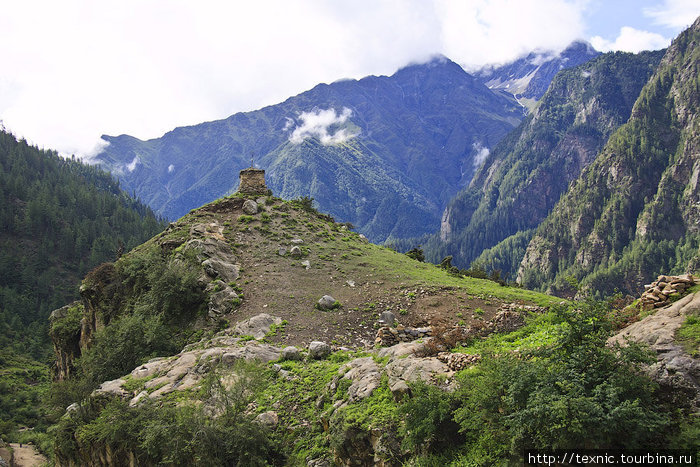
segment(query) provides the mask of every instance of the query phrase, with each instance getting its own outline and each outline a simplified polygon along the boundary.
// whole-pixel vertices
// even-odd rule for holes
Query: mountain
[[[28,399],[37,402],[39,394],[36,382],[48,379],[46,361],[51,349],[47,320],[52,309],[78,297],[78,284],[89,269],[102,262],[114,259],[120,246],[126,252],[164,228],[164,224],[155,217],[151,210],[122,191],[115,179],[103,171],[75,160],[65,160],[52,151],[40,150],[4,131],[0,131],[0,389],[0,435],[16,424],[35,424],[38,408],[36,402],[26,409]]]
[[[81,285],[82,300],[52,312],[51,322],[58,380],[51,389],[51,400],[56,408],[56,423],[48,432],[56,465],[437,465],[513,465],[526,448],[546,449],[561,446],[606,449],[660,448],[672,442],[685,449],[693,448],[692,430],[679,431],[691,419],[687,406],[697,391],[657,391],[648,374],[641,370],[643,352],[604,345],[613,330],[609,311],[604,304],[570,303],[559,298],[483,280],[469,278],[376,245],[314,210],[307,200],[285,201],[276,197],[238,193],[192,211],[158,235],[117,260],[90,271]],[[693,277],[683,279],[688,295],[676,304],[700,299]],[[687,311],[674,313],[676,328]]]
[[[635,292],[661,272],[694,271],[700,266],[700,187],[697,182],[700,171],[700,87],[700,19],[671,43],[653,77],[645,86],[635,104],[629,121],[615,132],[592,164],[586,168],[542,224],[529,244],[517,276],[525,286],[547,288],[560,292],[569,292],[574,281],[582,288],[600,293],[610,293],[617,289],[626,292]]]
[[[482,68],[475,73],[476,77],[490,89],[499,90],[512,94],[520,104],[532,110],[535,104],[544,94],[557,73],[564,69],[575,67],[590,60],[600,54],[588,43],[584,41],[575,41],[559,53],[548,51],[534,51],[525,56],[504,65],[491,65]]]
[[[313,197],[319,209],[345,222],[350,222],[373,241],[419,235],[435,230],[447,201],[470,180],[484,153],[510,131],[523,118],[523,110],[511,96],[490,90],[456,64],[443,57],[438,57],[427,63],[408,66],[389,76],[374,76],[319,85],[282,103],[255,111],[235,114],[225,119],[176,129],[157,139],[142,141],[127,135],[102,137],[110,144],[96,157],[99,163],[118,177],[124,189],[136,195],[164,217],[174,219],[205,203],[234,191],[238,184],[237,171],[250,165],[252,155],[256,166],[266,170],[269,186],[282,198]]]
[[[582,169],[591,163],[613,132],[628,120],[637,97],[661,59],[663,51],[634,54],[617,52],[600,55],[584,64],[559,72],[531,114],[491,152],[477,172],[468,187],[451,200],[443,215],[440,233],[424,244],[428,259],[435,262],[450,254],[456,263],[465,266],[484,254],[476,264],[490,270],[497,269],[510,279],[514,278],[525,248],[535,229],[545,218],[572,181],[578,177]],[[492,251],[485,251],[505,241]]]

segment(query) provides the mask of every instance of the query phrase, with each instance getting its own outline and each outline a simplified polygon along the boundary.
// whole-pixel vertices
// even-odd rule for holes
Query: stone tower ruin
[[[264,170],[251,167],[240,171],[239,176],[240,182],[238,192],[243,194],[266,195],[270,192],[266,185],[265,180],[265,172]]]

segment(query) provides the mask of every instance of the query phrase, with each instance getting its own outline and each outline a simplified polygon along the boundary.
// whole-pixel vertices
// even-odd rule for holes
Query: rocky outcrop
[[[657,362],[648,368],[649,374],[655,379],[670,398],[680,406],[692,406],[696,411],[700,411],[700,360],[686,353],[683,348],[676,340],[676,333],[689,316],[700,316],[700,292],[688,295],[673,303],[657,309],[655,313],[622,329],[619,333],[609,339],[608,344],[619,344],[624,345],[629,341],[644,343],[648,345],[656,352]]]

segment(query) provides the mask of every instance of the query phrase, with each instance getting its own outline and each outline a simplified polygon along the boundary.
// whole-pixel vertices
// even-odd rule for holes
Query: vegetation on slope
[[[629,121],[615,133],[593,163],[585,170],[545,221],[541,224],[529,245],[519,273],[520,280],[528,287],[551,288],[556,291],[567,292],[573,281],[595,293],[610,294],[615,289],[635,293],[659,273],[694,272],[700,265],[700,236],[698,231],[700,190],[697,182],[698,166],[700,81],[700,20],[672,42],[657,70],[638,98]]]
[[[511,237],[479,262],[501,270],[503,276],[513,279],[524,254],[522,243],[524,233],[537,227],[582,169],[590,163],[615,129],[627,121],[640,91],[660,61],[663,51],[634,54],[620,52],[604,54],[582,65],[559,72],[532,114],[497,146],[477,172],[469,187],[450,202],[444,216],[442,232],[425,244],[427,259],[435,262],[450,254],[457,265],[468,265],[486,250]]]
[[[113,178],[101,170],[78,161],[61,158],[55,152],[40,150],[4,131],[0,131],[0,384],[3,388],[0,404],[1,435],[18,424],[33,426],[38,422],[38,398],[48,380],[48,367],[50,349],[48,318],[50,311],[78,297],[77,286],[81,278],[91,267],[115,257],[120,248],[127,251],[161,230],[164,226],[146,206],[130,198]]]

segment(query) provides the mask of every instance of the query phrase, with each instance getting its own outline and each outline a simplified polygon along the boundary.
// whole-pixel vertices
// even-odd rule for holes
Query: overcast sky
[[[82,156],[93,152],[101,134],[128,134],[144,139],[157,137],[175,127],[211,120],[276,103],[323,82],[374,75],[391,74],[408,63],[423,61],[435,54],[442,53],[469,70],[488,63],[506,62],[536,48],[560,50],[574,39],[586,39],[600,51],[617,50],[634,51],[663,48],[700,14],[699,0],[252,0],[248,1],[122,0],[112,2],[91,0],[0,0],[0,118],[8,130],[40,146]]]

